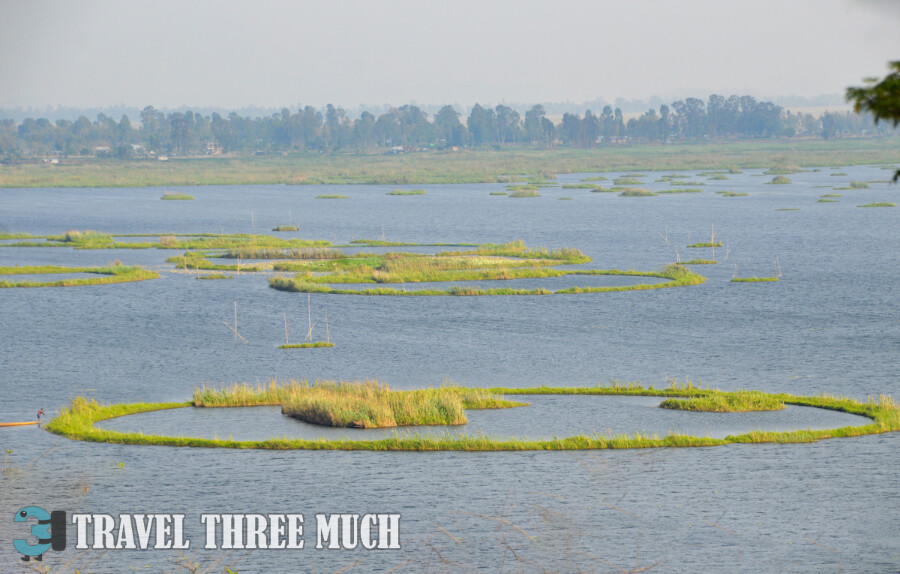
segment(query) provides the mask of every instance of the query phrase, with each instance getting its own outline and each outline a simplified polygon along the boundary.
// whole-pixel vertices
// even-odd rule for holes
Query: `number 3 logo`
[[[14,516],[14,522],[24,522],[33,517],[39,522],[31,527],[31,534],[38,539],[38,544],[33,544],[23,539],[13,539],[14,548],[23,555],[22,560],[27,561],[33,558],[38,561],[42,561],[42,555],[51,548],[55,551],[63,551],[66,546],[66,513],[62,511],[56,511],[49,513],[41,507],[30,506],[20,509]]]

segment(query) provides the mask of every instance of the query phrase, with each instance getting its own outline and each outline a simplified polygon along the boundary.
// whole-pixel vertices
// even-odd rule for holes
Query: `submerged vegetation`
[[[77,397],[45,427],[49,431],[71,439],[119,444],[248,449],[312,449],[396,451],[428,451],[445,450],[468,451],[564,450],[678,447],[703,447],[748,443],[807,443],[825,439],[900,431],[900,405],[889,396],[883,395],[863,402],[848,398],[829,396],[801,396],[744,391],[731,392],[699,388],[674,382],[666,389],[644,388],[638,383],[576,388],[556,387],[478,389],[451,387],[413,391],[390,391],[387,386],[372,382],[354,383],[315,383],[292,381],[286,384],[272,383],[266,386],[235,385],[226,389],[196,389],[192,402],[102,405],[91,399]],[[421,424],[459,424],[460,409],[526,406],[503,399],[503,395],[598,395],[655,396],[667,399],[686,398],[687,402],[666,407],[686,407],[690,410],[757,410],[781,404],[821,408],[855,414],[872,420],[869,424],[821,430],[755,431],[718,438],[671,434],[664,436],[641,434],[629,435],[582,435],[548,440],[502,439],[478,435],[410,436],[371,440],[318,440],[277,438],[255,441],[240,441],[127,433],[93,427],[96,421],[143,412],[192,406],[218,407],[229,406],[281,405],[284,413],[318,424],[345,426],[381,426]]]
[[[137,266],[128,266],[117,263],[104,267],[83,267],[39,266],[0,267],[0,276],[11,275],[35,275],[69,273],[85,273],[99,275],[99,277],[73,278],[54,281],[10,281],[0,280],[0,288],[58,287],[64,287],[120,283],[154,279],[159,277],[158,272],[150,270]]]
[[[676,188],[672,189],[666,189],[658,191],[657,193],[662,194],[668,194],[691,193],[700,193],[704,190],[697,188]]]
[[[422,189],[410,190],[397,189],[387,193],[386,195],[399,196],[425,195],[426,191]]]

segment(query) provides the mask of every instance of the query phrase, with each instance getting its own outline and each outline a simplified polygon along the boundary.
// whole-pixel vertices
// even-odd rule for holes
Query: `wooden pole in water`
[[[330,330],[327,317],[327,307],[325,310],[325,315],[326,335],[326,342],[330,344]]]
[[[237,342],[237,338],[238,334],[237,329],[237,318],[236,303],[236,299],[234,302],[234,325],[233,329],[235,334],[235,342]]]
[[[283,313],[284,323],[286,341],[285,345],[289,345],[288,328],[286,320],[286,313]]]
[[[310,295],[311,294],[307,293],[308,297],[308,332],[306,340],[312,342],[311,335],[312,331],[311,312],[310,299]]]

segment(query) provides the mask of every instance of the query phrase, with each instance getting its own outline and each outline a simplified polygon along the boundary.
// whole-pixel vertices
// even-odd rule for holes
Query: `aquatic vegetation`
[[[694,259],[690,260],[681,262],[682,265],[699,265],[714,264],[718,264],[718,261],[705,259]]]
[[[316,342],[309,342],[290,344],[281,345],[277,348],[282,349],[310,348],[321,348],[334,347],[334,344],[329,342],[318,341]]]
[[[869,183],[865,182],[855,181],[851,181],[850,184],[850,188],[855,189],[867,189],[870,187]]]
[[[577,184],[563,184],[561,189],[592,189],[590,190],[596,189],[601,186],[595,184],[585,183],[579,183]]]
[[[492,196],[506,196],[507,194],[507,192],[501,191],[494,191],[490,192],[491,197]]]
[[[537,185],[525,184],[519,185],[511,185],[507,186],[507,191],[514,192],[537,191],[540,189]]]
[[[687,245],[688,248],[705,248],[722,247],[723,245],[721,242],[718,241],[714,242],[701,242]]]
[[[785,175],[794,174],[802,172],[802,168],[798,166],[794,165],[785,165],[773,167],[763,172],[766,175]]]
[[[719,181],[729,180],[730,179],[727,175],[721,174],[716,174],[709,177],[708,176],[708,180]]]
[[[839,198],[844,196],[841,194],[824,194],[820,197],[825,198]]]
[[[273,227],[272,232],[292,232],[297,231],[300,229],[294,225],[280,225]]]
[[[671,186],[705,186],[705,182],[691,181],[670,181],[669,184]]]
[[[708,412],[740,412],[780,410],[784,408],[784,402],[781,398],[758,391],[748,391],[740,390],[733,392],[710,391],[707,395],[686,398],[670,398],[660,403],[659,408]]]
[[[219,274],[206,274],[202,275],[198,275],[195,279],[202,280],[213,280],[228,279],[232,279],[233,277],[229,275]]]
[[[609,180],[608,179],[608,178],[604,176],[594,176],[592,177],[583,178],[582,181],[584,182],[605,181]]]
[[[536,190],[526,189],[519,189],[510,193],[508,197],[513,198],[523,198],[540,197],[540,193]]]
[[[836,203],[837,201],[833,199],[824,198],[824,197],[817,200],[817,203]]]
[[[605,188],[597,184],[593,189],[589,190],[593,193],[613,193],[621,191],[617,188]]]
[[[769,184],[781,185],[785,184],[790,184],[793,182],[789,178],[782,176],[776,176],[770,181],[766,183]]]
[[[886,202],[875,202],[870,204],[858,205],[857,207],[869,208],[880,207],[896,207],[896,203]]]
[[[424,195],[426,194],[426,191],[422,189],[410,190],[397,189],[387,193],[386,195],[401,196]]]
[[[349,198],[349,196],[336,194],[321,194],[316,196],[316,199],[344,199]]]
[[[748,196],[748,193],[742,192],[725,191],[723,192],[715,192],[719,195],[723,197],[744,197]]]
[[[846,176],[849,174],[842,172],[834,172],[829,175],[833,176]]]
[[[605,436],[598,433],[546,440],[500,439],[477,435],[412,436],[373,440],[316,440],[277,438],[257,441],[243,441],[148,435],[94,428],[96,421],[137,413],[199,405],[210,407],[224,406],[283,405],[293,396],[301,396],[311,386],[304,382],[292,381],[281,385],[274,382],[267,387],[234,386],[224,390],[203,388],[195,390],[193,401],[182,403],[143,403],[102,405],[91,399],[77,397],[44,427],[50,432],[76,440],[119,444],[242,449],[312,449],[396,451],[430,451],[443,450],[466,451],[567,450],[678,447],[705,447],[732,444],[777,443],[808,443],[831,438],[859,436],[900,431],[900,405],[889,396],[884,395],[864,401],[827,395],[817,396],[797,396],[785,393],[765,394],[761,401],[779,401],[786,405],[813,407],[850,413],[872,419],[869,424],[820,430],[774,431],[753,431],[720,439],[672,434],[661,436],[644,434]],[[474,389],[451,387],[452,392],[462,394],[463,408],[502,408],[522,405],[497,397],[523,395],[591,395],[656,396],[664,398],[700,398],[715,394],[728,395],[735,393],[674,385],[665,389],[645,388],[635,383],[625,385],[615,383],[605,387],[551,387]],[[323,399],[306,410],[326,409],[324,414],[313,415],[327,422],[334,414],[336,421],[347,423],[391,420],[377,418],[388,414],[384,398],[373,403],[380,406],[372,417],[349,394],[334,400]],[[399,421],[394,396],[387,400],[395,424],[405,421],[428,420],[431,415],[427,407],[439,403],[426,395],[445,388],[425,390],[425,398],[397,399],[401,404]],[[355,392],[378,394],[383,393],[375,382],[375,388]],[[731,403],[742,404],[739,400],[725,398]],[[353,383],[327,383],[333,386]],[[409,394],[423,391],[401,391]],[[754,394],[759,391],[737,391]],[[451,417],[439,415],[444,421]]]
[[[563,197],[556,198],[559,200],[571,200],[574,198],[568,197],[563,196]]]
[[[167,192],[162,195],[160,199],[165,200],[194,200],[195,198],[188,194],[177,192]]]
[[[86,273],[99,275],[99,277],[64,279],[56,281],[0,281],[0,288],[60,287],[108,284],[140,281],[159,278],[158,272],[150,270],[137,266],[125,266],[117,263],[106,267],[83,267],[39,266],[0,267],[0,276],[11,275],[55,274],[64,273]]]
[[[613,185],[622,186],[639,185],[643,182],[637,178],[632,176],[623,176],[613,179]],[[643,175],[639,177],[644,177]]]
[[[780,280],[777,276],[765,277],[761,277],[753,276],[755,277],[737,278],[733,278],[729,281],[734,282],[776,282]]]
[[[233,259],[335,259],[348,256],[338,249],[323,247],[293,248],[260,247],[245,247],[236,249],[230,249],[214,257]]]
[[[619,197],[642,197],[657,196],[658,194],[646,189],[642,188],[629,188],[619,193]]]
[[[799,208],[777,208],[779,209],[775,209],[775,211],[799,211]]]

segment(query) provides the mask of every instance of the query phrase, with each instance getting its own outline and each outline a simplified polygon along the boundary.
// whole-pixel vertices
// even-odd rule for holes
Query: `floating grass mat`
[[[291,344],[280,345],[278,348],[281,349],[296,349],[319,348],[325,348],[334,347],[334,343],[326,342],[319,341],[317,342],[310,342]]]
[[[398,189],[387,193],[386,195],[399,196],[425,195],[426,191],[422,189],[410,190],[406,190]]]
[[[349,198],[349,196],[337,194],[321,194],[314,197],[317,199],[345,199]]]
[[[242,247],[244,248],[230,249],[217,255],[209,255],[212,257],[231,259],[334,259],[346,257],[344,253],[338,249],[322,247],[300,248],[293,248],[289,249],[268,247]]]
[[[839,198],[844,196],[841,194],[825,194],[820,197],[825,198]]]
[[[726,175],[722,174],[717,174],[711,176],[707,178],[708,180],[717,181],[722,181],[731,179]]]
[[[350,242],[350,246],[383,247],[408,246],[423,247],[437,246],[440,247],[479,247],[479,244],[473,243],[430,243],[408,242],[401,242],[370,239],[355,239]]]
[[[628,176],[622,176],[614,179],[613,182],[614,185],[620,186],[641,185],[642,181],[636,177]],[[644,177],[643,175],[639,177]]]
[[[706,248],[721,247],[724,245],[718,241],[716,242],[701,242],[687,245],[688,248]]]
[[[293,238],[280,238],[267,235],[245,234],[215,234],[207,233],[176,235],[172,234],[145,234],[115,235],[89,230],[70,230],[61,235],[44,236],[45,241],[5,244],[4,247],[71,247],[75,249],[171,249],[194,250],[227,249],[246,247],[266,247],[289,248],[326,247],[331,245],[330,241]],[[117,240],[123,237],[158,237],[159,241],[130,242]]]
[[[507,196],[510,198],[526,198],[541,197],[540,193],[535,189],[518,189],[512,192]]]
[[[193,401],[182,403],[143,403],[102,405],[91,399],[77,397],[45,426],[48,431],[75,440],[118,444],[218,448],[287,450],[472,451],[569,450],[678,447],[701,447],[755,443],[807,443],[832,438],[841,438],[900,431],[900,405],[889,396],[870,397],[864,402],[849,398],[830,396],[800,396],[740,390],[733,392],[696,388],[674,382],[666,389],[643,388],[640,384],[567,388],[544,387],[479,389],[454,387],[416,391],[393,391],[374,382],[309,384],[292,380],[286,384],[271,383],[268,387],[237,385],[221,390],[204,388],[195,390]],[[200,405],[211,407],[232,406],[282,405],[284,412],[318,424],[404,424],[459,424],[431,420],[450,421],[459,416],[459,408],[503,408],[523,405],[500,397],[519,395],[589,395],[656,396],[666,399],[687,398],[687,403],[671,404],[666,408],[686,407],[690,410],[717,410],[723,406],[733,410],[754,410],[779,404],[812,407],[849,413],[872,419],[869,424],[821,430],[753,431],[720,439],[672,434],[664,436],[642,434],[613,436],[583,435],[547,440],[505,439],[461,435],[396,437],[377,440],[319,440],[276,438],[258,441],[243,441],[147,435],[94,428],[97,421],[138,413]],[[323,388],[315,394],[306,394],[320,384]],[[360,386],[345,392],[340,386]],[[434,408],[446,402],[453,407]],[[363,402],[370,395],[376,397],[370,402]]]
[[[574,198],[568,197],[562,196],[564,197],[559,197],[558,200],[571,200]]]
[[[785,408],[784,399],[758,391],[750,391],[741,390],[727,393],[716,391],[706,395],[687,398],[675,398],[667,399],[660,403],[659,408],[705,412],[744,412],[781,410]]]
[[[160,199],[165,200],[194,200],[195,198],[189,194],[174,192],[164,192]]]
[[[595,176],[591,177],[584,178],[580,181],[586,182],[607,181],[608,179],[607,177],[603,176]]]
[[[748,193],[744,192],[722,191],[724,192],[715,192],[719,195],[723,197],[744,197],[748,196]]]
[[[116,264],[104,267],[83,267],[39,266],[0,267],[0,276],[11,275],[53,274],[66,273],[87,273],[99,275],[99,277],[93,277],[73,279],[65,279],[57,281],[0,281],[0,288],[60,287],[122,283],[154,279],[159,277],[158,272],[150,270],[137,266]]]
[[[670,181],[669,184],[671,186],[705,186],[705,182],[691,181]]]
[[[729,282],[740,282],[738,283],[747,282],[778,282],[779,280],[778,276],[762,277],[755,277],[737,278],[732,278]]]
[[[387,280],[379,281],[363,276],[356,279],[339,275],[299,275],[295,278],[275,277],[269,279],[269,286],[274,289],[292,292],[335,294],[341,295],[440,296],[534,295],[600,293],[654,289],[695,285],[705,282],[705,278],[678,264],[671,264],[656,272],[646,271],[594,270],[559,270],[544,268],[508,268],[469,270],[436,270],[426,274],[410,274],[408,281],[399,281],[396,275]],[[504,280],[522,278],[562,277],[566,275],[601,275],[663,278],[670,280],[660,283],[597,287],[591,286],[572,287],[554,291],[549,289],[518,289],[503,287],[485,289],[474,287],[456,286],[443,289],[417,289],[411,290],[388,287],[365,289],[344,289],[332,287],[321,283],[369,283],[380,282],[399,283],[424,281],[431,282],[443,282],[481,280]]]
[[[846,176],[849,174],[842,172],[834,172],[829,175],[833,176]]]
[[[856,206],[858,207],[866,208],[887,207],[896,207],[896,203],[886,202],[877,202],[861,205]]]
[[[196,276],[196,279],[201,280],[213,280],[228,279],[232,279],[233,277],[229,275],[219,274],[207,274],[203,275]]]
[[[595,184],[585,183],[579,183],[575,184],[567,184],[561,185],[562,189],[596,189],[601,186]]]
[[[507,192],[501,191],[494,191],[489,193],[492,196],[506,196],[507,194]]]
[[[774,210],[777,211],[799,211],[799,208],[778,208]]]
[[[836,203],[837,201],[833,199],[821,198],[818,201],[817,199],[817,203]]]
[[[658,194],[649,190],[642,188],[628,188],[619,193],[619,197],[644,197],[657,196]]]
[[[803,171],[801,167],[794,165],[785,165],[773,167],[763,172],[766,175],[786,175],[799,173]]]
[[[769,184],[780,185],[786,184],[790,184],[793,182],[789,178],[782,176],[776,176],[770,181],[765,183]]]
[[[682,265],[700,265],[717,264],[719,261],[704,259],[692,259],[692,260],[681,262]]]
[[[279,225],[272,228],[272,232],[295,232],[299,230],[299,227],[292,225]]]

